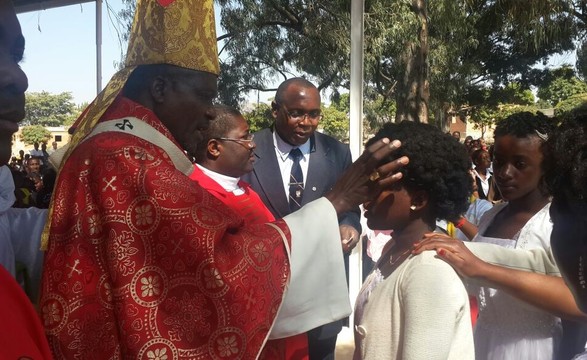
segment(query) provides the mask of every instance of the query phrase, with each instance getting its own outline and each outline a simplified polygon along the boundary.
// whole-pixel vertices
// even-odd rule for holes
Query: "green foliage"
[[[44,91],[39,93],[26,93],[26,100],[25,107],[26,115],[23,124],[27,125],[58,126],[62,125],[71,117],[75,110],[75,105],[71,93],[67,92],[59,94],[52,94]]]
[[[525,89],[517,82],[513,82],[508,84],[503,88],[501,92],[500,97],[501,102],[506,103],[521,105],[534,105],[535,101],[534,95],[530,89]]]
[[[363,109],[365,118],[364,125],[365,130],[367,129],[377,129],[387,122],[392,122],[395,120],[396,110],[396,102],[392,99],[388,99],[378,94],[374,94],[371,98],[365,99]]]
[[[474,127],[481,130],[483,137],[486,130],[507,117],[517,112],[527,111],[528,112],[536,113],[539,109],[534,105],[527,105],[513,104],[500,104],[493,106],[484,105],[473,108],[470,113],[470,120],[474,123]]]
[[[318,126],[323,129],[324,133],[329,135],[337,139],[342,142],[348,142],[349,138],[349,119],[347,113],[339,110],[335,106],[331,106],[327,107],[322,107],[322,111],[323,117]]]
[[[51,132],[46,129],[40,125],[29,125],[31,126],[26,126],[22,128],[21,136],[24,143],[28,145],[32,145],[36,142],[40,143],[49,141],[51,138]]]
[[[583,41],[579,47],[577,48],[576,55],[577,60],[576,61],[576,66],[578,75],[584,80],[587,79],[587,42]]]
[[[337,110],[347,114],[350,112],[350,93],[346,93],[340,94],[339,92],[335,92],[331,98],[331,107],[333,107]]]
[[[430,89],[429,112],[441,114],[445,109],[487,105],[477,96],[488,88],[502,88],[515,80],[522,89],[521,94],[514,89],[515,98],[494,99],[490,106],[500,103],[531,104],[529,88],[534,65],[554,54],[574,49],[576,40],[586,33],[587,12],[583,0],[468,0],[464,1],[444,0],[366,0],[364,17],[365,31],[365,93],[376,92],[386,103],[411,85],[404,77],[410,57],[425,54],[423,64],[412,63],[420,74],[414,81],[421,91],[416,97],[424,97]],[[217,8],[221,9],[220,24],[224,32],[219,34],[221,69],[219,88],[221,102],[232,105],[242,103],[251,90],[268,91],[281,81],[300,73],[318,85],[320,89],[329,88],[334,92],[349,87],[350,51],[350,0],[323,0],[319,2],[302,0],[217,0]],[[134,7],[134,0],[123,0],[126,7],[120,15],[129,24]],[[416,5],[423,5],[426,11],[415,12]],[[426,35],[420,32],[426,24]]]
[[[85,109],[89,106],[89,102],[83,102],[82,104],[76,105],[74,107],[72,112],[65,120],[63,124],[65,126],[69,126],[73,125],[73,124]]]
[[[573,69],[569,66],[564,66],[557,69],[551,70],[547,73],[543,82],[539,88],[537,93],[540,99],[548,102],[551,106],[555,106],[560,102],[574,95],[585,93],[587,92],[587,84],[576,77]]]
[[[260,130],[266,128],[270,127],[274,121],[272,115],[271,107],[265,103],[261,103],[252,110],[248,112],[243,113],[244,118],[247,120],[251,132],[255,132]]]
[[[395,118],[396,107],[394,99],[390,99],[371,91],[364,96],[363,103],[363,112],[364,116],[363,123],[363,129],[365,134],[372,134],[377,129],[387,122],[393,122]],[[331,107],[345,114],[350,114],[350,94],[346,93],[340,94],[337,92],[332,95],[330,108]]]
[[[574,109],[584,105],[587,103],[587,93],[577,94],[573,95],[568,98],[561,101],[557,104],[555,108],[555,112],[557,116],[564,116],[570,112]]]

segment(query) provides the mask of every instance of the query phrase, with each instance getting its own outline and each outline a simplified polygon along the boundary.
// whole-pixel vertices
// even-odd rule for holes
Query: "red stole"
[[[175,168],[168,155],[157,145],[123,132],[109,132],[96,135],[80,144],[66,161],[54,191],[54,210],[45,262],[40,306],[47,336],[55,358],[73,359],[149,358],[230,359],[255,359],[259,354],[277,314],[289,277],[289,265],[284,240],[289,244],[289,230],[283,221],[245,227],[241,218]],[[171,135],[151,111],[125,98],[118,98],[100,121],[132,116],[141,119],[172,140]]]

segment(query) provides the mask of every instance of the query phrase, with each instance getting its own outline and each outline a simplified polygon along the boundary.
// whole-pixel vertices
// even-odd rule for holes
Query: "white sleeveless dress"
[[[477,288],[479,307],[479,316],[474,333],[476,360],[551,360],[556,352],[562,335],[560,319],[521,301],[499,290],[486,287]],[[514,239],[501,239],[482,236],[497,214],[504,208],[506,204],[499,204],[487,212],[482,218],[479,225],[479,233],[472,241],[477,242],[493,243],[507,248],[526,249],[543,248],[548,250],[550,246],[550,236],[552,229],[549,212],[550,202],[527,222]]]

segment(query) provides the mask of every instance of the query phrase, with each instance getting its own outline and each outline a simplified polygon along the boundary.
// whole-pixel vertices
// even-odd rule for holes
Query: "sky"
[[[29,92],[47,91],[51,93],[71,92],[76,103],[80,103],[93,100],[96,95],[95,3],[80,4],[60,8],[24,13],[18,15],[22,30],[26,40],[24,61],[20,64],[29,78]],[[102,87],[106,84],[116,70],[114,65],[115,61],[120,61],[120,46],[116,29],[108,15],[106,1],[103,6],[102,57]],[[120,0],[111,0],[107,2],[117,11],[123,7]]]
[[[23,13],[18,16],[26,40],[25,57],[21,65],[29,79],[29,92],[45,91],[56,94],[63,92],[71,92],[75,103],[90,102],[96,95],[95,2],[45,10]],[[102,36],[102,88],[116,71],[115,62],[121,61],[121,49],[117,29],[120,25],[116,23],[113,15],[122,8],[122,0],[104,0],[102,21],[103,25]],[[549,62],[548,66],[559,66],[565,63],[575,64],[574,52],[553,57]],[[263,101],[273,94],[261,94]],[[256,93],[251,95],[253,103],[257,100]]]

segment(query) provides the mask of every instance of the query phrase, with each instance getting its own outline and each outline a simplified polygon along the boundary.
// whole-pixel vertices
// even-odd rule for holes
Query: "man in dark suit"
[[[302,206],[324,195],[333,185],[343,172],[352,162],[350,150],[348,146],[329,136],[316,132],[318,124],[322,117],[320,107],[321,100],[319,91],[313,84],[302,78],[293,78],[285,81],[279,86],[271,108],[275,122],[272,127],[255,133],[256,160],[253,172],[243,177],[259,195],[265,204],[276,218],[282,218]],[[308,331],[309,354],[310,360],[334,359],[334,352],[337,336],[343,325],[342,320]],[[339,218],[340,235],[345,253],[349,253],[358,241],[360,232],[360,211],[358,207],[354,211],[346,213]],[[345,256],[345,263],[348,277],[348,257]]]

